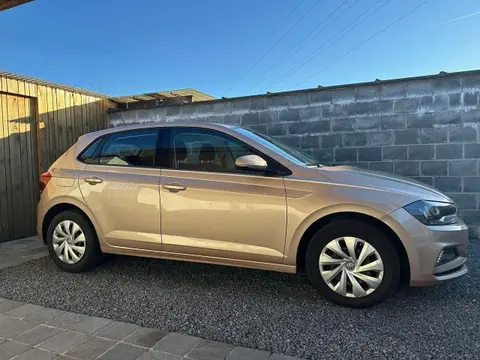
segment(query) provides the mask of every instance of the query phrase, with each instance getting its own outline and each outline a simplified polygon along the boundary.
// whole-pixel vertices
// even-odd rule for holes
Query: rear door
[[[107,243],[112,246],[156,250],[161,250],[160,219],[160,202],[159,187],[161,171],[157,166],[158,158],[157,148],[160,129],[142,129],[125,131],[114,133],[100,140],[100,144],[91,144],[99,149],[88,149],[80,156],[80,160],[87,164],[86,169],[79,175],[80,190],[95,218]]]

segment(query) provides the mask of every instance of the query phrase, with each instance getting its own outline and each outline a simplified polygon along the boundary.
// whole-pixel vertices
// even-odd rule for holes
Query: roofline
[[[80,88],[76,87],[59,84],[48,81],[30,77],[5,71],[0,69],[0,77],[5,77],[22,81],[25,81],[29,83],[46,86],[83,94],[100,98],[109,99],[112,97],[105,94],[98,93]]]
[[[441,78],[476,75],[480,75],[480,70],[471,70],[467,71],[453,72],[448,73],[443,71],[437,74],[390,79],[384,80],[377,79],[374,81],[353,83],[327,86],[319,86],[319,87],[277,92],[268,92],[265,94],[258,94],[236,97],[223,97],[219,99],[193,102],[192,105],[207,103],[215,103],[251,99],[276,96],[300,94],[315,91],[324,91],[349,88],[363,86],[370,86],[397,83],[405,81],[428,80]],[[133,110],[131,109],[111,109],[107,112],[113,113]],[[151,108],[161,107],[182,106],[186,105],[160,105],[158,106],[152,106]]]

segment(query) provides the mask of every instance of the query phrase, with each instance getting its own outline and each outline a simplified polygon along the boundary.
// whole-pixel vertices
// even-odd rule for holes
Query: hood
[[[393,192],[406,194],[419,199],[444,202],[454,202],[449,198],[438,190],[421,182],[405,177],[382,172],[362,169],[349,166],[339,166],[327,167],[317,168],[321,174],[336,183],[361,187],[366,188],[379,189]]]

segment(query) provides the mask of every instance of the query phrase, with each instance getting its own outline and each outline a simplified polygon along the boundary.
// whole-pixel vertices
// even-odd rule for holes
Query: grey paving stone
[[[165,337],[168,333],[155,330],[147,328],[141,328],[125,339],[124,342],[139,346],[141,346],[149,348],[153,346],[160,340]]]
[[[229,354],[233,350],[234,346],[228,344],[212,341],[205,340],[201,340],[199,344],[191,351],[188,353],[188,357],[192,359],[199,360],[224,360]]]
[[[22,302],[15,301],[11,300],[5,300],[1,302],[0,303],[0,314],[2,314],[13,309],[21,306],[25,304]]]
[[[4,312],[4,315],[9,316],[16,318],[24,318],[28,315],[32,314],[44,308],[41,306],[30,304],[25,304],[8,311]]]
[[[162,351],[150,350],[150,351],[146,353],[139,359],[137,360],[179,360],[186,359],[188,358],[183,358],[180,356],[163,352]]]
[[[107,351],[115,345],[115,341],[99,338],[93,336],[85,340],[67,351],[64,355],[68,357],[78,358],[84,360],[93,360],[95,359]]]
[[[96,333],[95,332],[95,336],[102,337],[110,339],[119,341],[124,339],[133,333],[140,328],[138,325],[127,323],[122,322],[114,321]]]
[[[181,356],[185,356],[192,349],[202,340],[199,338],[176,333],[170,333],[165,337],[158,342],[153,348],[155,350],[159,350],[164,352],[173,354]]]
[[[19,335],[12,339],[15,341],[33,346],[37,345],[54,336],[62,331],[61,329],[40,325],[25,333]]]
[[[42,324],[47,322],[65,313],[65,311],[49,308],[44,308],[34,313],[28,315],[23,319],[34,323]]]
[[[30,349],[16,357],[15,356],[15,360],[51,360],[55,358],[57,356],[54,353],[38,349]]]
[[[302,360],[301,358],[289,356],[287,355],[276,354],[272,354],[269,359],[270,360]]]
[[[18,335],[28,331],[32,329],[37,326],[37,325],[24,320],[21,320],[1,315],[0,316],[0,338],[4,338],[7,339],[12,338]]]
[[[37,346],[38,348],[60,354],[68,350],[74,346],[85,340],[87,337],[86,335],[75,332],[70,331],[66,330],[48,339],[42,343]]]
[[[29,346],[9,341],[7,341],[0,345],[0,360],[8,360],[17,355],[22,353],[26,351],[31,348]]]
[[[112,321],[107,319],[96,317],[89,316],[66,312],[48,322],[47,324],[53,326],[67,329],[88,334],[92,334],[102,329],[111,323]]]
[[[228,356],[226,360],[268,360],[270,356],[270,352],[252,349],[241,347],[235,347]]]
[[[147,349],[129,344],[119,343],[100,357],[99,359],[106,360],[135,360],[142,356],[147,350]]]

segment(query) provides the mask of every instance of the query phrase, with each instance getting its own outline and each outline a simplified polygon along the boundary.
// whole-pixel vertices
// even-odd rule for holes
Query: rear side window
[[[95,160],[95,156],[98,152],[99,149],[104,139],[103,137],[96,140],[85,149],[81,154],[78,159],[83,162],[87,164],[97,163],[99,162]]]
[[[155,167],[155,158],[158,129],[151,129],[149,130],[138,130],[121,132],[110,135],[104,143],[98,157],[98,164],[103,165],[130,166],[141,167]]]
[[[115,133],[107,137],[103,137],[97,140],[93,143],[79,156],[79,160],[87,164],[124,166],[145,167],[154,167],[156,153],[158,129],[148,129],[146,130],[134,130]]]

